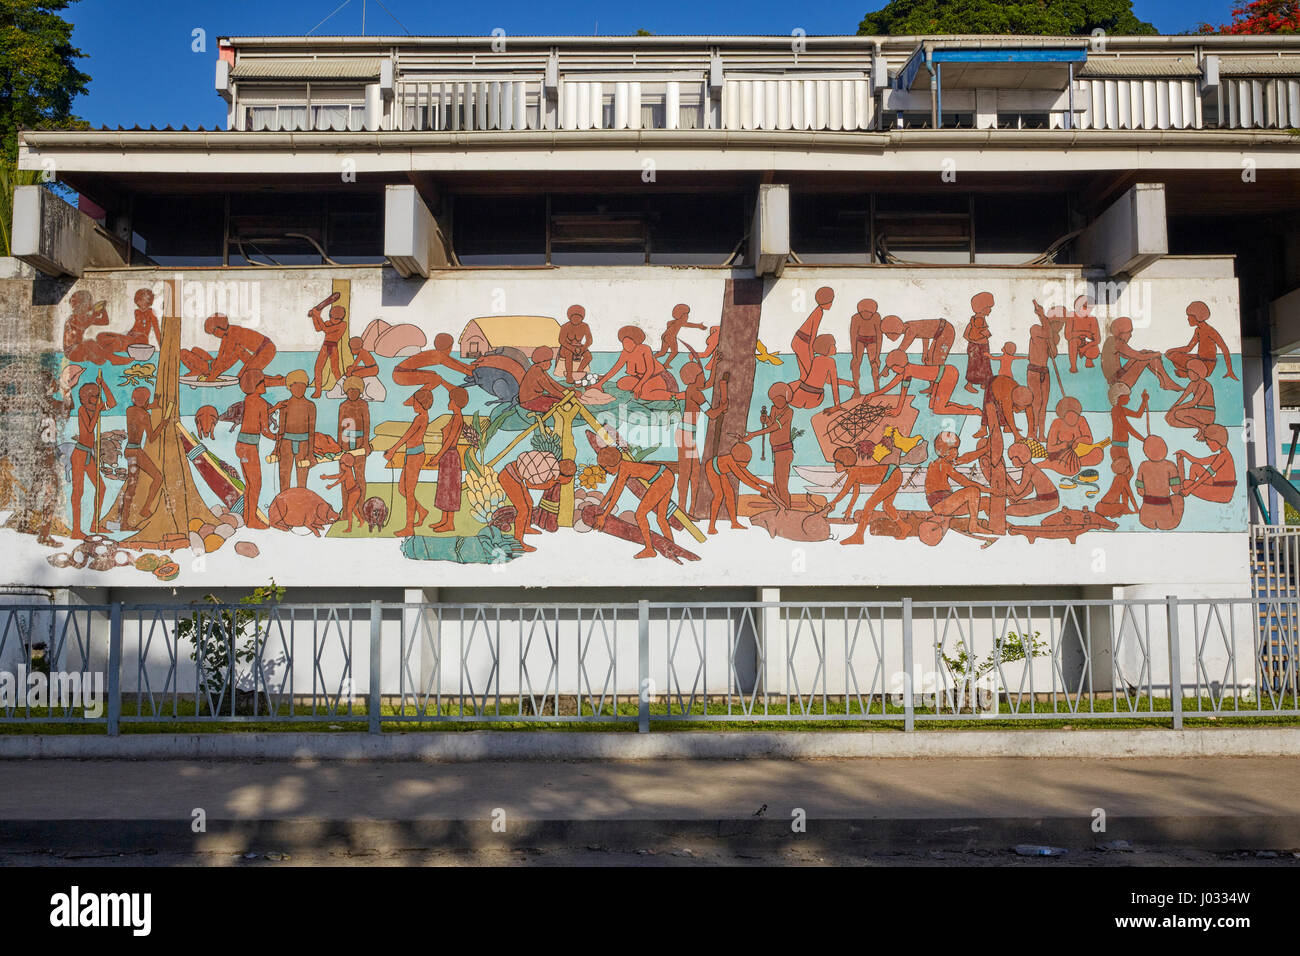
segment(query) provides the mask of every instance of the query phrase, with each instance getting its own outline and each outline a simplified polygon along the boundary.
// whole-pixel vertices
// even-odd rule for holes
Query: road
[[[684,866],[705,864],[1097,866],[1151,864],[1300,865],[1299,758],[1227,758],[1111,760],[992,759],[715,760],[431,763],[424,762],[6,761],[0,769],[0,863],[211,865],[374,865],[502,863]],[[1050,845],[1070,850],[1064,857],[1022,857],[1010,850],[1017,844]]]

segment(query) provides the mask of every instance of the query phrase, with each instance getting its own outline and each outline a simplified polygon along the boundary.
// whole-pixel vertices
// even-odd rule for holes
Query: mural
[[[477,564],[582,562],[596,541],[615,562],[709,563],[717,540],[761,536],[836,550],[843,562],[887,562],[897,541],[980,556],[1008,540],[1077,539],[1110,533],[1241,530],[1246,519],[1238,462],[1243,403],[1231,346],[1238,320],[1187,294],[1177,305],[1191,336],[1184,346],[1141,340],[1152,328],[1082,295],[1067,302],[1016,293],[1017,315],[991,288],[969,283],[962,294],[969,313],[928,314],[924,300],[863,273],[807,289],[804,309],[791,316],[761,280],[712,277],[681,287],[695,296],[651,317],[640,304],[566,283],[571,302],[550,314],[457,314],[406,307],[399,322],[357,314],[354,279],[309,272],[295,282],[300,311],[247,322],[219,313],[181,318],[184,290],[178,278],[127,289],[135,314],[123,333],[109,303],[78,287],[60,304],[64,350],[43,378],[63,480],[63,508],[50,515],[48,491],[5,482],[6,527],[32,537],[53,569],[133,570],[171,581],[196,557],[229,551],[274,573],[278,541],[307,537],[322,566],[346,554],[354,541],[384,542],[393,561]]]

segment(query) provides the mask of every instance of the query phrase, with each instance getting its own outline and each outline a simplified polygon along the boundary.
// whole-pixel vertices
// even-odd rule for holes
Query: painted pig
[[[340,518],[339,514],[331,508],[327,502],[314,492],[303,488],[291,488],[283,491],[272,501],[268,514],[270,525],[279,530],[288,531],[296,527],[308,527],[316,537],[329,525]]]

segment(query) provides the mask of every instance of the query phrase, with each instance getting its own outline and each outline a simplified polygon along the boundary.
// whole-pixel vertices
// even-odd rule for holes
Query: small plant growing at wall
[[[203,713],[205,702],[211,714],[231,714],[246,715],[256,714],[259,689],[249,666],[261,656],[267,635],[265,625],[269,615],[262,607],[282,601],[287,590],[271,580],[269,585],[259,587],[239,600],[238,605],[226,604],[209,593],[204,600],[217,608],[198,610],[177,622],[177,641],[189,641],[192,646],[190,658],[198,663],[198,688],[195,713]]]
[[[941,657],[952,678],[956,711],[967,709],[973,713],[978,705],[980,710],[991,709],[996,695],[992,689],[979,686],[980,682],[1000,665],[1048,655],[1050,651],[1046,642],[1040,640],[1040,631],[1034,631],[1032,637],[1008,630],[995,644],[993,649],[983,660],[972,656],[965,642],[959,641],[955,655],[951,656],[941,653]]]

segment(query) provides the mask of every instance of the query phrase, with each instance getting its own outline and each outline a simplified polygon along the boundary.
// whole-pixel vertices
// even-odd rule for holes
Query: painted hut
[[[471,320],[462,331],[459,346],[461,355],[466,358],[476,358],[495,348],[507,346],[519,349],[527,356],[538,346],[558,347],[560,323],[552,317],[521,315],[494,315]]]

